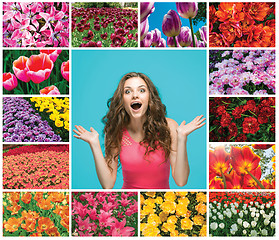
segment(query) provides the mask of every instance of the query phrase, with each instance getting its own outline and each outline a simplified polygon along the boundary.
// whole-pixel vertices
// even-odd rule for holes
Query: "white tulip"
[[[218,211],[215,209],[214,208],[212,212],[215,213]]]
[[[260,214],[258,213],[256,213],[256,217],[259,218]]]
[[[250,224],[246,221],[243,222],[243,227],[245,228],[249,228],[250,226]]]
[[[256,221],[257,223],[258,220],[257,216],[256,218],[255,216],[254,221]]]
[[[212,219],[215,220],[218,218],[215,216],[213,216]]]
[[[261,233],[262,233],[263,236],[267,236],[268,235],[268,231],[266,229],[262,229]]]
[[[218,228],[218,224],[215,222],[214,222],[210,224],[210,228],[213,230],[216,230]]]
[[[242,219],[243,217],[243,212],[241,211],[240,210],[239,215]]]
[[[240,218],[238,218],[237,221],[238,224],[241,225],[242,225],[243,220]]]
[[[270,222],[269,219],[265,219],[264,221],[264,225],[267,225],[265,226],[269,225]]]
[[[250,236],[256,237],[257,235],[257,231],[256,230],[252,230],[250,234],[252,235]]]
[[[251,212],[251,217],[255,217],[255,212]]]
[[[265,207],[263,203],[260,207],[260,209],[264,209]]]
[[[254,228],[257,224],[257,222],[256,221],[252,221],[251,224],[252,227]]]
[[[270,208],[270,204],[266,204],[266,208]]]
[[[221,214],[217,217],[221,220],[225,219],[224,218],[222,214]]]
[[[243,234],[246,235],[247,233],[247,231],[245,230],[243,230]]]
[[[238,229],[237,224],[233,224],[231,227],[231,228],[235,233]]]
[[[227,208],[227,204],[224,204],[224,208]]]
[[[234,232],[231,228],[230,231],[230,233],[233,235],[235,235],[235,230]]]
[[[266,213],[265,212],[264,210],[260,210],[260,214],[262,215]]]
[[[277,225],[273,222],[271,222],[270,225],[273,230],[276,226]]]
[[[221,229],[224,229],[225,225],[224,223],[220,223],[219,226]]]

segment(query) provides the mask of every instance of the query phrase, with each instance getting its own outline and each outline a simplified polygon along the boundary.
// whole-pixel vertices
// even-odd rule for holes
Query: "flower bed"
[[[41,116],[35,111],[27,100],[23,98],[17,97],[13,98],[9,97],[5,97],[3,100],[3,141],[6,142],[57,142],[62,141],[61,137],[55,133],[46,120],[42,120]]]
[[[238,192],[215,192],[209,194],[209,218],[210,230],[209,232],[211,236],[248,236],[252,237],[263,236],[275,236],[275,192]]]
[[[132,236],[137,236],[137,213],[138,211],[137,192],[97,192],[99,193],[92,192],[82,193],[78,192],[74,192],[72,196],[73,200],[72,205],[72,230],[74,236],[109,236],[118,237],[123,236],[127,237]]]
[[[212,47],[275,47],[275,2],[222,2],[220,3],[210,3],[209,14],[209,46]]]
[[[11,193],[3,193],[3,236],[21,236],[69,236],[69,197],[68,193],[51,192],[47,193],[39,192],[15,192]]]
[[[207,210],[206,203],[206,193],[200,192],[141,192],[141,209],[140,213],[141,223],[140,227],[141,235],[146,237],[169,236],[174,237],[179,236],[183,237],[190,236],[206,236],[207,229],[206,222],[206,214]]]
[[[4,189],[69,189],[69,145],[32,145],[30,146],[22,146],[15,149],[12,149],[3,154],[3,185]]]
[[[210,129],[209,138],[211,142],[275,142],[275,98],[262,98],[258,97],[250,98],[229,98],[222,97],[218,98],[209,98],[209,109],[210,115],[209,119]]]
[[[69,3],[64,2],[60,3],[46,2],[3,2],[3,46],[6,47],[69,47]]]
[[[210,189],[275,189],[275,145],[265,144],[256,144],[251,146],[243,145],[238,146],[230,145],[230,150],[228,145],[222,146],[218,146],[209,152],[209,185]]]
[[[210,73],[209,82],[209,95],[258,95],[275,94],[275,51],[261,50],[243,50],[225,51],[211,50],[209,56],[209,68]]]

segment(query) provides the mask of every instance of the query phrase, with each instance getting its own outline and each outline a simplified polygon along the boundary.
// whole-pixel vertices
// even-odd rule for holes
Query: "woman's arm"
[[[91,127],[89,132],[81,126],[76,126],[75,124],[75,126],[77,130],[72,130],[78,135],[74,135],[77,139],[81,139],[88,143],[89,144],[92,151],[95,163],[97,175],[99,180],[101,184],[104,189],[112,189],[114,186],[116,180],[117,170],[117,161],[113,161],[111,167],[112,167],[112,171],[110,170],[104,157],[101,148],[99,140],[99,136],[98,132]],[[117,152],[116,150],[115,153]]]
[[[170,128],[172,141],[172,147],[170,157],[170,162],[172,169],[172,175],[177,185],[182,187],[187,184],[188,178],[190,171],[188,160],[187,151],[187,136],[192,132],[206,124],[204,123],[205,119],[202,114],[201,116],[197,116],[194,120],[187,124],[184,120],[179,126],[175,121],[171,119],[167,119],[169,128]]]

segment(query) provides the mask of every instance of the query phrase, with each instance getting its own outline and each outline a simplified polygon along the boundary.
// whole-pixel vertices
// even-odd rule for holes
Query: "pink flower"
[[[27,63],[28,58],[24,56],[20,56],[18,59],[13,62],[13,70],[18,79],[19,79],[24,82],[28,82],[30,81],[30,77],[27,74],[26,61]]]
[[[59,50],[58,49],[54,50],[40,50],[40,53],[44,53],[48,55],[53,62],[54,63],[61,52],[63,50]]]
[[[60,93],[57,87],[53,85],[52,86],[46,87],[40,90],[40,95],[60,95]]]
[[[125,227],[126,221],[125,217],[122,222],[120,222],[115,218],[114,217],[114,222],[110,229],[106,229],[106,230],[109,236],[133,236],[134,234],[134,230],[136,230],[132,227]]]
[[[35,83],[40,83],[45,80],[49,78],[50,75],[53,68],[53,63],[50,59],[48,55],[44,53],[40,53],[39,55],[32,55],[28,60],[26,64],[27,69],[27,73],[31,80]]]
[[[3,87],[8,91],[10,91],[17,87],[18,83],[17,79],[14,74],[13,74],[9,72],[10,73],[3,73]]]
[[[64,78],[68,81],[69,81],[69,59],[67,62],[63,62],[61,66],[61,73]]]

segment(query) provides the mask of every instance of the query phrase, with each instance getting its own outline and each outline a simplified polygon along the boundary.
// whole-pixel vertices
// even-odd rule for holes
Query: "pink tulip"
[[[8,91],[10,91],[17,87],[18,83],[17,79],[14,74],[13,74],[9,72],[10,73],[3,73],[3,87]]]
[[[69,81],[69,59],[67,62],[63,62],[61,66],[61,73],[64,78],[68,81]]]
[[[61,52],[63,50],[59,50],[58,49],[54,50],[40,50],[40,53],[44,53],[48,55],[53,62],[54,63]]]
[[[40,90],[40,95],[60,95],[60,93],[57,87],[53,85],[52,86],[46,87]]]
[[[28,60],[26,64],[27,69],[27,73],[31,80],[35,83],[40,83],[45,80],[49,78],[50,75],[53,68],[53,62],[48,55],[44,53],[40,53],[39,55],[32,55]]]
[[[28,82],[30,81],[30,77],[27,74],[26,62],[28,61],[28,58],[24,56],[20,56],[18,59],[13,62],[13,70],[17,78],[24,82]]]

